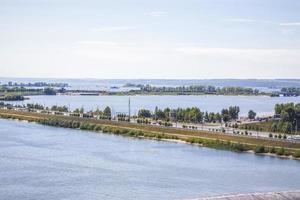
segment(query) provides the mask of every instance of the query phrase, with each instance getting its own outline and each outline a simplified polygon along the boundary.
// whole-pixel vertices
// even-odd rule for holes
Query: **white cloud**
[[[279,32],[280,30],[281,34],[286,35],[294,34],[292,33],[295,31],[288,29],[280,29]]]
[[[167,14],[167,12],[163,11],[155,10],[157,11],[152,11],[148,13],[145,14],[153,17],[159,17]]]
[[[229,22],[244,23],[260,23],[271,24],[275,24],[271,21],[265,20],[256,19],[246,18],[231,18],[223,20]]]
[[[182,53],[183,55],[190,56],[200,59],[210,59],[211,62],[221,62],[229,64],[239,63],[240,64],[251,64],[254,66],[261,66],[265,65],[274,66],[283,66],[281,67],[290,66],[295,66],[300,65],[299,57],[300,55],[300,49],[245,49],[223,48],[212,48],[190,47],[177,48],[176,51]]]
[[[95,28],[94,30],[103,32],[107,32],[120,31],[134,30],[137,28],[133,26],[110,26],[108,27]]]
[[[223,20],[229,22],[242,23],[257,23],[270,24],[278,26],[300,26],[300,22],[284,22],[280,23],[272,21],[266,20],[255,19],[247,18],[232,18],[228,19]]]
[[[284,23],[279,23],[280,26],[300,26],[300,22],[286,22]]]
[[[232,18],[230,19],[225,19],[225,21],[234,22],[254,22],[257,20],[245,18]]]
[[[76,42],[77,44],[88,45],[99,45],[112,46],[116,46],[117,44],[116,42],[108,41],[80,41]]]
[[[294,49],[274,48],[265,48],[258,49],[260,48],[255,49],[247,48],[212,48],[192,47],[183,47],[181,48],[177,48],[176,51],[186,54],[191,55],[198,55],[217,54],[227,55],[232,54],[246,54],[251,53],[251,54],[255,53],[259,54],[272,53],[294,53],[295,56],[295,53],[300,55],[300,49]]]

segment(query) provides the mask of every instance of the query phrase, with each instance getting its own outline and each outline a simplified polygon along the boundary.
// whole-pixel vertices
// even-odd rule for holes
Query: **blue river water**
[[[139,109],[144,108],[154,111],[155,107],[164,108],[168,107],[175,108],[182,107],[182,108],[195,106],[200,108],[202,111],[219,112],[224,108],[231,106],[240,106],[241,111],[240,116],[247,116],[248,111],[251,109],[255,111],[259,115],[269,115],[274,113],[274,107],[276,103],[285,103],[289,102],[300,103],[300,97],[279,97],[257,96],[218,96],[205,95],[201,96],[131,96],[131,113],[136,115]],[[29,96],[30,99],[23,102],[6,102],[9,103],[17,104],[38,103],[50,107],[54,105],[64,105],[68,106],[72,109],[83,107],[87,111],[97,109],[95,108],[103,109],[107,106],[111,107],[114,113],[127,113],[129,109],[128,106],[128,96],[75,96],[58,95],[54,96]]]
[[[300,189],[300,162],[295,160],[289,160],[266,156],[260,156],[248,153],[237,153],[194,146],[185,144],[168,142],[136,139],[91,132],[43,126],[38,124],[9,120],[0,120],[0,199],[10,200],[21,199],[45,199],[49,200],[66,199],[78,200],[85,199],[94,200],[98,199],[113,200],[160,200],[187,199],[214,195],[289,190]]]

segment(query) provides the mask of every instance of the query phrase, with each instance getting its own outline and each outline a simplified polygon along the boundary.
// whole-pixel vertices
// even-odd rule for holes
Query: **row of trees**
[[[230,121],[237,120],[239,116],[240,108],[237,106],[231,106],[227,109],[222,109],[220,113],[208,112],[202,112],[199,108],[195,107],[189,108],[185,108],[169,109],[171,108],[160,109],[156,107],[153,113],[147,109],[139,109],[137,117],[140,118],[151,118],[155,120],[170,121],[178,122],[197,123],[211,123],[222,122],[226,123]],[[111,108],[107,106],[103,111],[98,108],[94,111],[85,112],[83,107],[76,109],[72,112],[78,115],[83,114],[87,114],[92,117],[93,116],[98,116],[103,119],[111,119],[112,115]],[[62,112],[69,112],[68,107],[64,106],[59,106],[53,105],[50,109],[39,104],[27,104],[27,108],[31,109],[48,110]],[[128,121],[128,115],[120,113],[116,117],[122,121]]]
[[[240,110],[241,109],[237,106],[231,106],[227,109],[223,109],[220,113],[209,112],[211,113],[206,112],[202,112],[199,108],[195,107],[189,108],[180,108],[174,109],[166,108],[162,110],[157,107],[156,106],[155,110],[153,114],[150,110],[144,109],[139,110],[138,115],[139,118],[152,118],[155,120],[174,121],[178,122],[201,123],[205,122],[214,123],[219,122],[221,123],[222,121],[226,123],[227,122],[238,119]]]
[[[90,111],[86,112],[85,111],[83,107],[75,109],[73,112],[76,116],[79,116],[81,114],[83,115],[92,117],[93,116],[97,116],[102,119],[111,119],[112,115],[111,108],[107,106],[103,111],[98,108],[94,111]],[[48,107],[44,107],[43,105],[39,104],[34,104],[28,103],[26,106],[26,108],[31,109],[44,110],[62,112],[70,112],[69,108],[66,106],[59,106],[55,105],[53,106],[49,109]],[[122,117],[125,117],[126,115],[121,113]]]
[[[9,88],[5,86],[0,86],[0,92],[9,95],[13,95],[17,93],[18,93],[21,95],[40,94],[39,95],[45,94],[43,95],[56,95],[56,90],[52,88],[33,88],[17,87]]]
[[[194,93],[213,94],[225,95],[228,94],[234,94],[238,95],[245,94],[258,94],[260,90],[250,88],[238,87],[220,87],[210,86],[198,85],[190,86],[170,87],[158,87],[147,85],[138,85],[141,89],[141,91],[148,92],[167,92],[186,93]]]
[[[40,82],[28,83],[24,83],[20,82],[22,83],[13,82],[9,81],[11,82],[8,82],[8,84],[4,84],[1,86],[6,86],[13,87],[11,86],[18,87],[68,87],[70,86],[66,83],[52,83]]]
[[[288,87],[290,88],[283,88],[282,87],[281,92],[287,94],[288,95],[292,95],[299,96],[300,94],[300,88],[292,87]]]
[[[17,94],[12,94],[14,93],[10,94],[9,94],[2,97],[0,95],[0,100],[5,101],[21,101],[25,100],[24,96]]]
[[[57,106],[55,105],[51,107],[52,112],[53,111],[64,112],[69,112],[69,111],[68,107],[64,106]]]
[[[279,121],[273,122],[272,126],[271,128],[273,132],[279,132],[290,133],[298,131],[300,127],[300,104],[288,103],[284,104],[276,104],[275,107],[275,115],[279,117],[280,119]]]

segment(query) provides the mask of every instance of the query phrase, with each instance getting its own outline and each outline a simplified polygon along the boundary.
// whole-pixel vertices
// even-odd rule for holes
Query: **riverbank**
[[[300,143],[276,140],[270,140],[266,139],[232,135],[220,133],[214,133],[196,130],[188,130],[165,127],[147,125],[105,120],[56,115],[55,116],[47,114],[8,110],[0,109],[0,117],[13,119],[24,120],[31,122],[36,122],[44,125],[76,129],[96,131],[105,133],[109,133],[126,136],[142,138],[174,140],[183,141],[187,143],[199,145],[212,148],[242,152],[247,152],[252,151],[261,154],[268,153],[274,155],[298,158],[300,157]]]

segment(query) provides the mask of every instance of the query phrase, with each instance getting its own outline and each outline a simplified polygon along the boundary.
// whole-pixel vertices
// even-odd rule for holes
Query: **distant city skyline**
[[[204,0],[154,0],[150,1],[130,0],[115,0],[111,1],[91,0],[0,0],[0,77],[59,78],[146,79],[188,79],[265,78],[269,79],[280,78],[300,78],[300,0]]]

